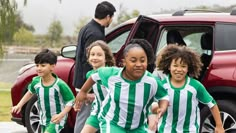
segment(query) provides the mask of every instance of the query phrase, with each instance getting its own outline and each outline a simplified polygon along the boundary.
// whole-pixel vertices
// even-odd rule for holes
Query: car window
[[[195,51],[200,54],[202,54],[202,49],[200,44],[199,46],[201,38],[202,34],[203,35],[202,31],[201,33],[193,33],[189,35],[188,35],[183,38],[189,48],[193,49]]]
[[[215,46],[216,50],[235,50],[236,48],[235,41],[236,43],[236,25],[234,24],[221,23],[217,23],[216,26]]]
[[[161,32],[159,41],[156,52],[156,55],[158,55],[163,48],[167,45],[167,35],[168,31],[173,30],[175,30],[179,32],[187,47],[191,48],[192,49],[201,55],[203,53],[203,49],[201,47],[201,38],[203,34],[208,32],[212,32],[212,28],[209,26],[174,26],[172,27],[164,27]],[[208,45],[212,45],[214,44],[210,44]]]
[[[130,32],[130,31],[131,30],[127,31],[119,35],[109,42],[108,43],[108,44],[111,49],[113,53],[117,53],[120,49],[123,44],[125,44],[125,42]]]

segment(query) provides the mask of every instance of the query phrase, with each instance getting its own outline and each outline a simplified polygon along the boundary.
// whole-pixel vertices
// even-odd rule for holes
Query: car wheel
[[[35,94],[29,101],[27,104],[25,111],[25,125],[27,129],[28,133],[40,133],[39,115],[39,111],[37,103],[37,97]]]
[[[225,130],[225,132],[230,133],[235,133],[236,131],[236,114],[235,112],[236,104],[231,101],[224,100],[220,100],[216,102],[220,110],[221,119],[223,123],[223,126]],[[213,117],[208,107],[206,105],[201,111],[201,124],[200,129],[201,133],[213,133],[214,131],[215,126],[215,122]]]

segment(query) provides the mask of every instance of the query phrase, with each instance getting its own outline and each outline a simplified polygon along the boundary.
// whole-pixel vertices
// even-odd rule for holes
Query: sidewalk
[[[14,122],[0,122],[0,129],[1,133],[27,133],[27,131],[25,127]]]

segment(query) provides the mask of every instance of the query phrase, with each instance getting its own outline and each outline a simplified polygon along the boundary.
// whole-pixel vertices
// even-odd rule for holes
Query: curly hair
[[[151,45],[147,40],[143,39],[133,39],[128,43],[127,48],[126,46],[123,52],[124,57],[130,49],[135,47],[139,47],[143,49],[145,52],[147,57],[148,63],[149,64],[153,64],[155,60],[155,58],[152,46]]]
[[[105,59],[107,67],[108,66],[114,66],[115,64],[115,59],[110,48],[108,47],[107,43],[101,40],[98,40],[94,42],[87,48],[87,59],[89,59],[90,51],[94,46],[100,46],[103,50],[105,54]]]
[[[163,73],[168,74],[170,74],[170,70],[169,70],[172,60],[176,60],[180,58],[182,62],[187,64],[188,66],[188,75],[191,77],[199,78],[198,77],[200,74],[201,69],[203,65],[200,58],[200,55],[195,52],[187,47],[183,46],[172,45],[168,45],[164,50],[161,56],[158,66],[157,66],[159,70],[163,70]]]

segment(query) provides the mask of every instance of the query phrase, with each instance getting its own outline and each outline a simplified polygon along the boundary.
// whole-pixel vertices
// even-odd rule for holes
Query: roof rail
[[[236,7],[234,7],[231,12],[230,15],[236,15]]]
[[[187,12],[210,12],[221,13],[218,11],[211,10],[197,9],[187,9],[183,10],[180,10],[173,13],[172,16],[185,16],[183,15]],[[236,8],[235,11],[236,13]]]

